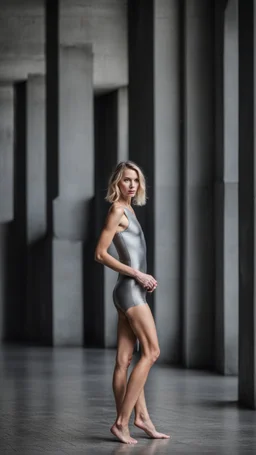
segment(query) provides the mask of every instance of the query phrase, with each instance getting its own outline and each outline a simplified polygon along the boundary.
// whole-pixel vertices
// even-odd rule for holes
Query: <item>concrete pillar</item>
[[[154,162],[154,197],[154,246],[155,250],[154,267],[156,277],[158,281],[158,286],[154,298],[154,307],[155,317],[161,349],[161,361],[176,363],[180,360],[180,248],[180,205],[181,201],[180,174],[180,50],[179,34],[180,30],[179,0],[156,0],[154,7],[154,98],[154,135],[155,139]]]
[[[184,11],[184,58],[185,70],[184,91],[185,95],[184,104],[184,148],[183,171],[184,186],[183,215],[182,223],[183,231],[183,252],[182,256],[183,284],[183,364],[187,367],[209,367],[213,365],[214,296],[213,215],[213,176],[214,137],[213,64],[213,17],[212,2],[203,0],[185,0]]]
[[[127,87],[122,87],[116,91],[116,103],[117,107],[116,112],[116,127],[117,135],[116,158],[115,162],[112,162],[112,168],[114,168],[117,162],[128,160],[128,92]],[[117,273],[108,268],[105,268],[104,275],[104,284],[105,296],[104,300],[105,304],[105,319],[104,317],[105,325],[104,331],[105,335],[105,341],[104,346],[108,348],[112,348],[116,346],[117,318],[117,313],[112,301],[112,294],[117,278]],[[116,251],[113,245],[111,245],[109,253],[118,258]]]
[[[109,177],[117,162],[128,159],[128,106],[127,87],[123,87],[119,89],[103,95],[96,96],[95,101],[95,194],[96,220],[96,234],[98,238],[110,205],[104,201]],[[95,324],[94,340],[94,344],[112,348],[116,346],[116,333],[117,313],[113,304],[112,295],[113,289],[118,275],[113,271],[96,263],[95,266],[95,303],[95,313],[91,319],[90,324]],[[109,251],[110,254],[118,258],[115,248],[111,245]],[[98,321],[100,316],[101,322]]]
[[[28,77],[26,85],[26,103],[27,107],[26,124],[26,181],[25,185],[26,197],[26,220],[25,224],[26,234],[27,256],[26,296],[25,319],[25,339],[33,341],[38,340],[40,334],[41,316],[43,301],[42,287],[43,253],[42,255],[43,246],[47,232],[46,205],[46,150],[45,105],[46,101],[45,94],[45,80],[44,76],[38,75],[32,75]]]
[[[255,256],[256,230],[255,207],[255,162],[256,158],[255,147],[255,60],[255,34],[256,6],[254,0],[239,1],[239,401],[242,405],[256,409],[256,373],[255,369],[256,335],[255,314],[256,310],[255,287]]]
[[[0,86],[0,223],[13,220],[14,208],[13,198],[14,199],[13,189],[14,143],[13,133],[14,123],[14,111],[13,88],[10,86]]]
[[[59,36],[63,36],[63,30],[59,30],[59,2],[46,1],[46,12],[47,112],[47,213],[48,236],[45,250],[47,267],[45,271],[47,302],[44,308],[44,321],[49,342],[55,345],[84,345],[84,329],[90,324],[85,320],[93,304],[93,277],[92,273],[93,253],[92,233],[93,229],[94,162],[93,155],[93,114],[92,49],[91,45],[61,46]]]
[[[8,310],[9,298],[8,293],[10,289],[8,285],[11,273],[7,256],[9,250],[8,233],[9,227],[8,223],[13,220],[14,214],[14,128],[14,95],[12,86],[0,86],[0,343],[11,331],[11,314]]]
[[[59,61],[59,120],[58,124],[59,134],[58,167],[59,197],[54,200],[53,230],[54,234],[53,247],[53,322],[54,344],[72,344],[79,345],[83,344],[84,330],[84,311],[83,304],[92,305],[92,289],[88,280],[89,269],[92,264],[92,252],[87,249],[83,250],[83,242],[88,240],[89,234],[89,227],[93,214],[91,204],[94,191],[94,178],[93,171],[94,167],[93,148],[93,96],[92,73],[92,52],[90,44],[79,47],[61,47]]]
[[[124,161],[128,159],[128,119],[128,87],[120,87],[117,92],[117,141],[118,161]]]
[[[145,173],[147,184],[148,200],[146,206],[136,209],[136,214],[143,228],[147,244],[147,257],[148,273],[154,274],[154,176],[154,69],[153,62],[154,50],[153,46],[154,42],[153,24],[154,24],[154,0],[139,0],[135,2],[131,0],[128,2],[129,58],[129,158],[139,165]],[[154,294],[148,294],[148,303],[154,312]]]
[[[7,282],[8,273],[7,250],[7,242],[8,228],[8,224],[0,224],[0,343],[5,339],[6,329],[6,317],[8,301],[8,293]]]
[[[225,337],[224,322],[224,246],[224,214],[223,179],[224,133],[224,104],[223,100],[224,94],[224,23],[226,0],[217,0],[215,3],[215,92],[215,185],[214,189],[215,205],[215,274],[216,278],[215,287],[215,367],[218,372],[224,373],[225,356],[224,341]]]
[[[24,310],[26,302],[26,118],[27,114],[26,93],[26,82],[21,82],[15,85],[14,135],[15,133],[14,146],[14,171],[13,194],[14,210],[13,221],[9,224],[6,239],[6,256],[8,259],[6,266],[7,284],[5,325],[6,341],[19,341],[24,338],[25,320],[25,315]]]
[[[215,204],[216,216],[215,233],[216,245],[215,249],[216,281],[215,346],[216,370],[223,374],[237,374],[238,368],[238,9],[237,0],[231,0],[227,1],[216,2],[216,22],[217,26],[215,35],[217,40],[222,41],[216,47],[218,53],[216,67],[217,76],[216,91],[216,163]]]
[[[46,113],[45,106],[45,77],[40,75],[32,75],[28,77],[27,86],[27,124],[26,169],[26,190],[27,212],[27,243],[31,244],[41,239],[46,233],[46,152],[45,129],[45,117]]]
[[[159,283],[157,289],[153,295],[148,294],[148,301],[154,313],[162,355],[158,361],[177,363],[180,359],[180,241],[179,235],[180,229],[180,87],[179,82],[180,72],[179,25],[180,27],[179,1],[158,0],[150,2],[141,0],[136,2],[130,1],[129,6],[129,146],[130,158],[140,165],[146,174],[149,199],[145,208],[138,208],[137,213],[145,233],[148,252],[148,272],[156,276]]]

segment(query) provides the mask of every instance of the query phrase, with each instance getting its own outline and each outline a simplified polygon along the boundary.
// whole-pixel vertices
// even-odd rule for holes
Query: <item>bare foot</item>
[[[110,430],[121,442],[128,444],[136,444],[137,442],[137,440],[136,440],[130,436],[129,430],[128,426],[123,426],[116,423],[114,423]]]
[[[150,418],[144,419],[143,420],[140,418],[136,418],[133,424],[145,431],[151,438],[158,439],[168,439],[171,437],[168,435],[164,434],[157,431]]]

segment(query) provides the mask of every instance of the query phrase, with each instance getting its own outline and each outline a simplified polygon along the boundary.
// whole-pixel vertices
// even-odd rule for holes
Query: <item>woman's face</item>
[[[123,197],[125,198],[129,197],[133,197],[135,196],[139,186],[139,180],[138,175],[136,171],[128,168],[126,168],[123,173],[121,180],[120,180],[118,185]]]

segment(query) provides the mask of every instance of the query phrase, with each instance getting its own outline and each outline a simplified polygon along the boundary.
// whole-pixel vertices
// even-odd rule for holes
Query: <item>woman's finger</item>
[[[156,288],[156,286],[155,286],[150,290],[147,292],[152,293]]]
[[[158,286],[154,284],[153,286],[148,289],[148,292],[152,293],[156,288]]]

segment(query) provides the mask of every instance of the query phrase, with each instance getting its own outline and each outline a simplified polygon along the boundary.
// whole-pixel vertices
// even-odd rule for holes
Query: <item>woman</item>
[[[95,251],[95,260],[111,268],[119,273],[118,279],[113,292],[113,300],[118,313],[118,323],[116,363],[113,376],[113,389],[116,403],[117,417],[110,431],[122,442],[129,444],[138,443],[135,439],[130,436],[128,425],[133,408],[135,409],[135,417],[134,424],[153,438],[170,438],[167,435],[157,432],[149,416],[146,405],[144,391],[144,385],[151,367],[157,359],[160,353],[159,345],[154,320],[149,306],[146,301],[146,292],[152,293],[157,288],[157,282],[154,277],[146,273],[146,246],[143,232],[130,203],[138,205],[144,205],[146,201],[145,179],[141,170],[135,163],[128,161],[119,163],[110,178],[106,200],[112,203]],[[132,372],[127,383],[127,372],[132,356],[137,337],[141,345],[141,357]],[[107,251],[112,241],[116,247],[120,260],[113,258]]]

